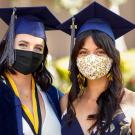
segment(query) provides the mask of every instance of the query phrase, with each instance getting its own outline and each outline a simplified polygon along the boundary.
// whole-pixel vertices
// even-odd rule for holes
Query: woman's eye
[[[43,48],[37,47],[35,48],[36,52],[43,52]]]
[[[97,50],[96,54],[101,55],[105,55],[106,53],[102,50],[98,51]]]
[[[85,51],[80,51],[79,53],[80,55],[87,54],[87,52]]]
[[[24,48],[28,47],[27,46],[26,44],[19,44],[19,47]]]

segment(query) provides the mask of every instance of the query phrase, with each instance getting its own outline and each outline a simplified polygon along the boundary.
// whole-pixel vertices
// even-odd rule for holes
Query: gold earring
[[[111,72],[107,74],[107,79],[108,77],[109,81],[112,81],[113,80],[112,73]]]

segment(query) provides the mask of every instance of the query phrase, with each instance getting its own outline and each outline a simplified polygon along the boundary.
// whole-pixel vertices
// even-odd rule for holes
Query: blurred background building
[[[65,91],[67,91],[67,87],[68,87],[70,83],[68,78],[65,74],[65,72],[68,73],[67,69],[68,65],[68,60],[69,52],[70,40],[70,36],[60,31],[49,31],[51,32],[47,32],[47,38],[48,36],[47,42],[50,54],[49,59],[48,57],[49,63],[49,68],[54,76],[54,84],[61,89]],[[46,6],[55,14],[58,19],[62,22],[68,18],[72,15],[76,13],[83,8],[93,1],[93,0],[0,0],[0,6],[1,8],[5,7],[30,6]],[[122,66],[121,66],[123,74],[124,75],[125,85],[133,90],[135,90],[135,59],[135,50],[134,52],[135,44],[135,30],[133,30],[125,35],[125,36],[117,40],[116,44],[118,49],[121,53],[122,62]],[[109,8],[114,11],[114,12],[135,23],[135,0],[95,0],[108,8]],[[1,40],[3,36],[7,29],[7,27],[1,20],[0,23],[0,38]]]

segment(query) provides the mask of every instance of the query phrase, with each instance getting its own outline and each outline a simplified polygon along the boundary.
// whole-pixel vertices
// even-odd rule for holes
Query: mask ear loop
[[[7,39],[3,53],[1,58],[0,63],[3,63],[5,60],[9,66],[12,66],[14,63],[15,58],[14,49],[14,45],[15,31],[15,21],[16,15],[15,17],[16,9],[17,8],[13,8],[13,10],[10,21],[9,25],[8,34],[7,32],[7,37],[6,41]]]
[[[68,69],[70,70],[71,68],[71,57],[72,51],[74,47],[75,37],[75,30],[77,29],[77,25],[75,25],[75,17],[73,17],[72,20],[72,24],[70,25],[71,33],[71,41],[70,50],[70,54],[69,67]]]

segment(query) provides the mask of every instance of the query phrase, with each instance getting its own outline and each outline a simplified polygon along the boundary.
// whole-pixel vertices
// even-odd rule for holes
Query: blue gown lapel
[[[0,135],[21,135],[23,134],[22,129],[22,122],[21,105],[20,100],[15,95],[13,91],[6,85],[2,82],[0,80]]]
[[[60,116],[59,118],[58,111],[57,110],[54,102],[48,93],[46,93],[48,100],[52,107],[59,121],[60,121]]]
[[[16,115],[17,123],[18,135],[23,135],[23,131],[22,118],[22,114],[21,103],[19,98],[15,96],[15,101],[14,99],[15,103]]]
[[[51,105],[59,121],[61,122],[61,113],[60,106],[59,102],[58,91],[55,87],[51,86],[50,87],[46,92],[46,94]]]

